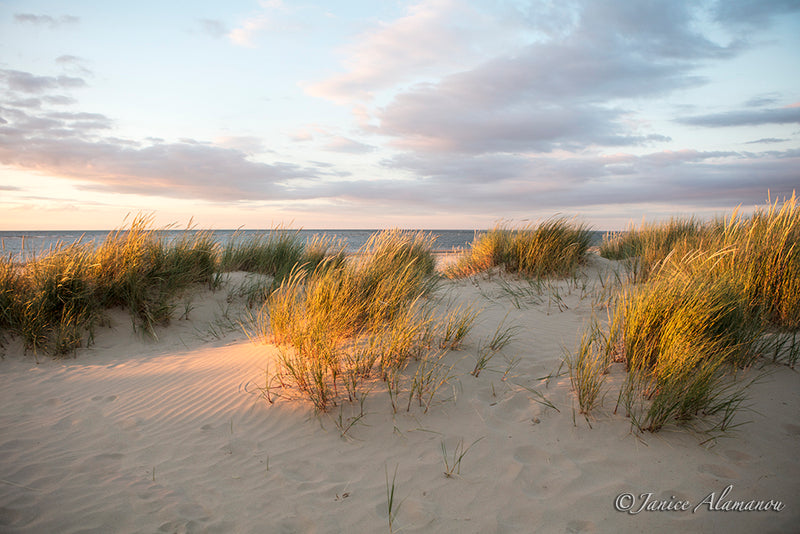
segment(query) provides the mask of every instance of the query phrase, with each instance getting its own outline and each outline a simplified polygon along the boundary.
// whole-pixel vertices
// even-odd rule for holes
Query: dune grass
[[[459,439],[454,448],[451,454],[448,454],[447,448],[444,440],[441,441],[441,447],[444,466],[444,474],[446,478],[451,478],[460,475],[461,463],[466,455],[473,446],[483,439],[483,437],[481,437],[472,442],[470,445],[465,448],[463,439]]]
[[[638,228],[632,226],[625,232],[605,234],[600,247],[600,255],[608,259],[617,260],[623,260],[635,282],[642,282],[646,280],[652,270],[679,244],[696,244],[707,231],[707,226],[702,224],[698,219],[692,217],[683,219],[673,218],[663,223],[642,223]]]
[[[17,336],[22,339],[25,350],[59,356],[71,354],[78,348],[92,343],[96,327],[107,322],[107,309],[118,307],[128,309],[134,330],[156,338],[156,328],[169,323],[183,294],[195,287],[217,288],[223,271],[244,270],[269,275],[275,286],[294,269],[316,269],[321,265],[332,266],[344,263],[344,243],[320,235],[306,244],[299,241],[296,233],[280,229],[232,240],[221,250],[212,232],[189,230],[175,237],[152,227],[152,217],[138,215],[126,226],[112,232],[98,245],[87,243],[59,244],[40,254],[22,258],[21,264],[10,256],[0,258],[0,344],[9,337]],[[253,302],[266,299],[271,287],[250,288]]]
[[[476,238],[463,258],[447,269],[446,274],[453,278],[469,276],[500,266],[509,272],[515,272],[527,277],[537,278],[554,277],[567,277],[573,275],[584,261],[591,241],[591,233],[587,226],[560,217],[545,221],[536,227],[530,226],[515,229],[500,225]]]
[[[656,431],[667,425],[693,423],[700,419],[708,430],[727,430],[746,398],[747,383],[737,380],[738,370],[752,365],[759,356],[780,353],[789,333],[793,340],[800,325],[799,287],[800,273],[800,213],[795,196],[744,217],[735,212],[730,218],[701,224],[694,220],[668,222],[662,226],[648,225],[604,244],[603,254],[620,259],[636,253],[639,263],[630,264],[638,272],[616,297],[600,351],[626,364],[626,376],[619,393],[618,407],[623,406],[637,430]],[[573,383],[582,411],[593,406],[591,394],[597,379],[592,363],[581,363],[597,333],[586,334],[579,346]],[[788,364],[795,364],[795,350],[788,350]]]
[[[748,313],[736,289],[728,282],[694,272],[681,278],[658,277],[645,285],[631,288],[622,296],[616,310],[623,340],[623,356],[628,371],[621,398],[628,414],[640,430],[657,431],[669,422],[689,422],[698,415],[713,415],[732,400],[729,396],[720,393],[727,388],[736,369],[748,366],[755,357],[754,348],[762,330]],[[724,420],[720,429],[724,430],[726,424]]]
[[[490,339],[482,340],[479,344],[475,365],[471,373],[476,379],[482,370],[486,369],[489,363],[494,357],[514,339],[520,327],[517,325],[505,326],[505,322],[509,315],[506,315],[497,326],[493,335]]]
[[[249,332],[252,337],[267,342],[273,341],[281,346],[278,375],[285,386],[295,387],[322,412],[346,399],[352,401],[363,395],[371,378],[385,382],[394,411],[399,409],[399,399],[404,382],[410,384],[408,407],[415,396],[426,409],[436,391],[448,377],[447,369],[441,362],[442,348],[456,348],[471,327],[476,312],[459,308],[438,319],[431,313],[429,297],[435,286],[432,237],[423,233],[392,230],[376,234],[347,262],[330,265],[324,261],[313,271],[297,269],[290,274],[270,297],[252,323]],[[404,372],[413,361],[417,371],[405,376]]]
[[[155,326],[169,324],[175,306],[174,301],[177,296],[193,284],[205,284],[211,286],[215,282],[217,245],[210,232],[187,232],[175,240],[168,241],[163,231],[152,228],[150,217],[136,217],[130,226],[113,232],[96,248],[86,248],[85,255],[92,265],[88,274],[95,291],[93,296],[100,309],[122,306],[128,309],[131,315],[134,328],[155,337]]]
[[[800,329],[800,209],[793,195],[789,200],[779,203],[770,204],[769,208],[758,210],[749,218],[733,216],[727,223],[721,238],[725,246],[734,247],[734,253],[717,268],[734,276],[748,307],[759,315],[769,324],[782,329],[793,331]]]
[[[0,347],[4,340],[4,333],[10,331],[14,325],[17,313],[14,308],[16,307],[16,289],[18,276],[17,269],[17,265],[12,262],[10,257],[0,257]]]
[[[10,257],[0,261],[0,325],[4,332],[21,337],[26,350],[62,355],[69,354],[82,345],[92,343],[95,326],[105,323],[105,310],[119,306],[129,310],[134,328],[155,335],[154,326],[169,322],[174,306],[174,298],[192,284],[211,284],[215,281],[216,261],[216,245],[209,234],[201,232],[188,233],[167,244],[163,232],[150,229],[150,218],[138,216],[127,227],[111,233],[98,247],[79,242],[68,245],[59,245],[41,255],[25,258],[23,264],[14,263]]]
[[[243,271],[268,275],[274,279],[273,289],[278,286],[293,270],[299,267],[307,271],[312,271],[325,261],[328,265],[341,264],[345,257],[345,243],[327,236],[316,236],[304,244],[299,235],[299,230],[288,230],[280,227],[272,231],[247,234],[236,234],[226,244],[219,255],[219,269],[224,272]]]
[[[388,464],[385,468],[386,496],[388,515],[387,517],[390,534],[394,532],[394,523],[401,503],[397,503],[395,498],[396,484],[397,471],[399,467],[399,463],[395,468],[390,486],[388,475]]]
[[[567,354],[566,362],[569,368],[571,384],[577,398],[581,413],[588,418],[600,401],[611,360],[607,342],[601,329],[597,323],[594,322],[583,332],[575,358]]]

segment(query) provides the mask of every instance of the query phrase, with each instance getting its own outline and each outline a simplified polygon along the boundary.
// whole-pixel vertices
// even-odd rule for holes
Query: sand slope
[[[464,349],[450,354],[455,376],[447,390],[440,391],[427,414],[415,404],[393,415],[386,392],[378,383],[363,405],[366,415],[341,436],[334,419],[356,417],[361,407],[347,404],[319,417],[306,402],[282,398],[270,405],[257,393],[276,348],[252,343],[239,331],[221,331],[225,292],[197,296],[188,320],[177,320],[152,343],[132,333],[124,313],[117,316],[116,327],[99,333],[95,347],[80,350],[76,359],[35,361],[11,343],[0,363],[0,532],[388,532],[386,482],[397,468],[395,532],[557,532],[797,532],[800,524],[800,374],[780,365],[751,390],[752,413],[741,414],[740,421],[752,421],[713,446],[699,446],[703,438],[681,430],[634,437],[627,419],[612,413],[617,395],[610,392],[591,427],[581,416],[574,417],[568,376],[538,380],[557,371],[565,348],[573,350],[577,335],[592,312],[590,291],[560,283],[558,297],[512,299],[496,278],[445,283],[445,302],[475,302],[484,310]],[[476,378],[469,375],[480,340],[491,336],[502,319],[521,328],[513,342]],[[651,493],[655,499],[687,501],[698,510],[626,513],[614,509],[617,495]],[[732,485],[727,500],[780,500],[783,511],[737,512],[712,511],[702,501]],[[472,447],[462,459],[460,476],[445,477],[442,444],[451,456],[459,442]],[[552,409],[526,387],[535,389],[559,410]]]

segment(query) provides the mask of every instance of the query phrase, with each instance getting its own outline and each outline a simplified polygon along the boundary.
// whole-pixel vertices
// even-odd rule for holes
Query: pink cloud
[[[308,94],[342,103],[371,99],[376,91],[409,81],[421,76],[437,76],[466,67],[477,59],[486,57],[490,49],[497,49],[505,41],[509,31],[501,22],[453,0],[424,0],[409,8],[406,15],[390,23],[381,24],[377,29],[362,34],[355,43],[345,49],[344,72],[305,87]]]

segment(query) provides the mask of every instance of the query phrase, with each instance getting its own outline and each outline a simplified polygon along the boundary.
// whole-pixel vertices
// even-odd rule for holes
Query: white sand
[[[188,320],[175,320],[155,344],[132,333],[126,313],[117,313],[115,329],[99,331],[95,347],[79,350],[76,359],[56,361],[43,357],[38,364],[12,344],[5,347],[5,359],[0,362],[0,532],[318,532],[388,532],[385,472],[397,470],[395,531],[476,533],[511,532],[797,532],[800,527],[800,374],[781,366],[751,390],[752,411],[737,418],[750,423],[710,447],[698,444],[705,438],[678,429],[635,437],[625,416],[613,414],[617,389],[611,391],[590,427],[579,414],[573,423],[573,403],[567,375],[545,382],[537,379],[555,372],[591,313],[591,298],[560,284],[566,311],[545,297],[538,305],[524,300],[518,310],[494,279],[448,284],[452,302],[478,302],[485,310],[463,349],[450,354],[458,372],[449,389],[438,394],[428,414],[417,407],[392,415],[388,394],[378,384],[365,403],[366,416],[341,437],[333,419],[354,417],[360,408],[347,404],[319,417],[306,402],[280,399],[272,406],[259,397],[255,385],[264,385],[264,370],[274,356],[275,347],[253,344],[239,331],[229,331],[219,340],[226,291],[196,297]],[[503,356],[520,360],[503,381],[508,364],[500,354],[477,379],[469,375],[480,340],[490,335],[508,312],[506,322],[522,328]],[[655,499],[689,501],[689,510],[627,514],[614,509],[615,498],[624,492],[639,496],[650,491]],[[724,500],[779,500],[783,511],[715,512],[702,502],[714,491],[714,504],[728,485],[734,486]],[[481,438],[464,456],[459,477],[443,476],[442,441],[451,454],[460,439],[466,446]],[[560,411],[545,406],[525,386],[543,393]]]

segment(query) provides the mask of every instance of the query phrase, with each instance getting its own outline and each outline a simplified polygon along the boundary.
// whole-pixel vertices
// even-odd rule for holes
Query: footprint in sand
[[[185,532],[200,532],[204,530],[203,522],[192,520],[177,520],[165,523],[160,526],[158,532],[170,533]]]
[[[753,458],[752,456],[746,453],[734,449],[730,449],[723,452],[724,455],[731,460],[736,463],[742,465],[750,462]]]
[[[791,424],[789,423],[790,424],[785,424],[784,423],[783,428],[786,433],[791,436],[800,436],[800,425]]]
[[[522,464],[527,465],[545,462],[547,458],[547,454],[541,449],[535,446],[530,445],[526,446],[522,446],[515,449],[513,456],[514,460]]]
[[[722,465],[708,464],[704,464],[699,466],[698,470],[703,473],[707,473],[719,478],[734,479],[739,478],[738,472],[732,469]]]
[[[583,520],[573,520],[568,522],[566,526],[566,532],[569,534],[575,534],[594,533],[598,531],[594,522]]]
[[[314,522],[306,518],[289,518],[287,519],[283,519],[273,526],[274,530],[272,531],[278,534],[286,534],[300,532],[310,532],[315,530],[316,526]]]
[[[94,455],[94,459],[98,461],[116,461],[120,460],[125,456],[121,453],[103,453],[95,456]]]
[[[28,505],[23,508],[13,508],[0,507],[0,527],[3,527],[13,525],[27,525],[34,521],[41,513],[36,506]],[[5,531],[4,529],[0,528],[0,531]]]

